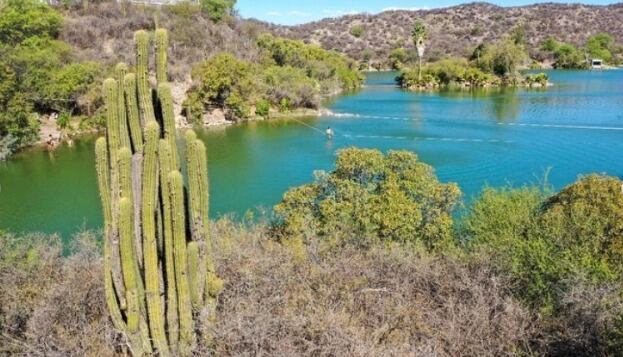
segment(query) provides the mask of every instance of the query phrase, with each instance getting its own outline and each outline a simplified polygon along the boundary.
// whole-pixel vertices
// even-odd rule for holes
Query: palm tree
[[[421,68],[422,58],[424,54],[425,46],[425,40],[427,39],[428,33],[426,28],[422,22],[418,20],[414,23],[411,34],[415,46],[417,50],[418,64],[418,80],[421,80]]]

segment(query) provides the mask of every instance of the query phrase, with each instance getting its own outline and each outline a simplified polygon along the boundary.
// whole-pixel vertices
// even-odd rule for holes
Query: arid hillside
[[[614,36],[619,43],[623,41],[623,3],[606,6],[596,6],[577,4],[538,4],[520,7],[502,7],[486,3],[472,3],[453,7],[415,11],[388,11],[376,15],[362,14],[326,19],[317,22],[291,27],[272,26],[272,30],[282,36],[301,39],[321,44],[324,48],[342,51],[357,59],[369,59],[371,63],[383,65],[392,49],[399,47],[413,48],[410,37],[411,26],[415,20],[419,19],[428,27],[430,34],[429,59],[439,58],[448,54],[461,55],[472,51],[474,47],[483,42],[495,41],[505,36],[515,27],[523,25],[526,33],[526,39],[532,51],[537,51],[539,43],[550,35],[562,41],[580,45],[590,36],[600,32],[607,32]]]

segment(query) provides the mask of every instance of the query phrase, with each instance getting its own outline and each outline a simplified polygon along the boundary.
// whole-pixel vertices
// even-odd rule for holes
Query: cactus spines
[[[200,334],[204,341],[209,341],[209,333],[204,324],[213,321],[216,296],[223,282],[215,276],[212,261],[208,259],[209,240],[207,162],[204,144],[191,132],[185,133],[189,187],[185,187],[178,160],[175,124],[171,91],[161,73],[158,94],[160,106],[154,107],[148,75],[149,35],[141,30],[136,35],[137,58],[136,75],[126,73],[126,67],[119,64],[116,69],[118,80],[108,79],[104,82],[107,116],[107,136],[96,141],[97,174],[104,219],[104,275],[106,302],[114,326],[126,336],[129,349],[133,355],[191,355]],[[166,32],[156,35],[159,55],[166,46],[166,39],[157,38]],[[166,73],[165,56],[157,60],[159,69]],[[162,129],[156,120],[155,109],[161,110],[157,117],[162,119]],[[197,322],[194,317],[205,316],[207,310],[209,317]]]
[[[188,273],[185,225],[184,203],[183,180],[181,173],[176,170],[169,173],[169,184],[172,212],[173,231],[174,243],[174,256],[178,301],[179,331],[179,352],[183,355],[189,355],[195,341],[195,337],[193,332],[192,311]]]
[[[143,142],[137,97],[136,95],[137,91],[137,83],[135,74],[126,74],[123,79],[124,83],[125,105],[133,148],[135,152],[142,152],[143,148]]]
[[[149,82],[149,70],[148,72],[149,60],[148,56],[149,50],[149,35],[146,31],[140,30],[135,33],[136,57],[136,70],[139,108],[141,117],[144,124],[155,119],[155,115],[152,101],[151,88]]]
[[[173,163],[176,169],[179,165],[177,158],[176,137],[175,117],[171,89],[168,83],[162,83],[158,85],[158,96],[161,104],[164,134],[164,138],[170,143]]]
[[[168,39],[168,35],[167,30],[163,29],[157,29],[155,32],[155,40],[156,62],[156,78],[158,84],[168,82],[167,71],[167,61]]]
[[[115,68],[115,71],[118,88],[117,89],[117,107],[119,122],[120,146],[130,148],[131,143],[128,131],[127,115],[125,107],[124,78],[128,70],[127,66],[123,63],[118,63]]]

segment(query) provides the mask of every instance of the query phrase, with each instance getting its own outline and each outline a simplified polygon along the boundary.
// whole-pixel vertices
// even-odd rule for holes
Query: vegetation
[[[553,3],[511,7],[498,6],[493,4],[478,2],[436,9],[414,11],[402,10],[388,11],[377,14],[360,14],[324,20],[302,25],[275,28],[276,35],[321,44],[323,48],[340,51],[357,60],[363,60],[367,49],[374,49],[369,62],[372,67],[380,69],[391,68],[390,54],[397,48],[402,48],[411,53],[415,52],[411,31],[414,22],[420,20],[426,27],[429,34],[426,58],[432,61],[445,57],[460,57],[465,55],[467,49],[474,48],[484,41],[491,43],[497,43],[509,36],[509,30],[515,27],[519,36],[527,40],[525,44],[526,49],[532,56],[542,60],[547,59],[539,53],[539,46],[548,37],[552,36],[562,42],[578,47],[584,46],[588,37],[601,33],[610,33],[617,43],[623,43],[623,16],[618,5],[594,6],[579,4],[561,4]],[[364,24],[368,30],[365,36],[355,40],[350,33],[350,28],[355,24]],[[611,51],[615,58],[621,59],[622,53],[616,44]]]
[[[606,33],[599,33],[599,34],[589,37],[584,48],[578,48],[569,43],[560,42],[553,37],[549,37],[541,43],[541,51],[545,52],[545,55],[553,58],[555,68],[570,69],[583,69],[588,67],[588,61],[591,59],[601,59],[605,64],[617,65],[620,60],[614,56],[621,51],[621,47],[617,46],[613,37]]]
[[[513,30],[508,38],[498,43],[491,44],[483,43],[475,48],[469,60],[464,58],[456,57],[445,58],[427,65],[420,70],[420,63],[417,68],[403,68],[401,75],[396,80],[400,86],[407,89],[418,89],[449,88],[471,88],[525,85],[531,87],[535,86],[546,87],[548,83],[548,76],[544,73],[523,76],[519,73],[519,69],[525,67],[529,60],[529,56],[525,48],[525,33],[522,27]]]
[[[350,28],[350,34],[355,37],[358,38],[360,38],[363,34],[365,29],[364,28],[362,25],[356,25]]]
[[[467,353],[482,356],[515,355],[620,355],[623,351],[621,247],[623,208],[620,179],[595,175],[584,177],[556,194],[538,187],[487,189],[458,217],[454,209],[459,192],[455,185],[441,184],[427,166],[410,153],[393,151],[385,155],[373,150],[346,149],[340,153],[334,172],[317,175],[317,182],[291,190],[275,209],[278,221],[249,225],[222,220],[210,224],[215,274],[226,278],[214,319],[196,315],[200,321],[211,323],[209,344],[201,338],[195,346],[196,354],[241,355],[257,353],[295,355],[362,353],[376,355],[436,351],[445,357]],[[100,278],[108,265],[92,233],[83,233],[74,239],[66,257],[58,238],[35,235],[18,236],[0,234],[0,354],[32,353],[82,355],[96,352],[110,355],[125,351],[128,340],[107,322],[105,282]],[[164,152],[171,145],[160,139]]]
[[[227,17],[232,15],[236,0],[200,0],[202,10],[206,12],[214,22],[218,22],[222,20]]]
[[[321,99],[341,92],[357,89],[362,84],[363,78],[355,63],[336,53],[323,50],[318,47],[300,42],[277,38],[267,34],[259,36],[258,43],[262,58],[259,64],[237,58],[230,54],[222,53],[196,66],[193,72],[194,87],[189,91],[189,97],[185,105],[195,123],[199,121],[204,112],[214,109],[224,109],[229,119],[247,119],[254,113],[264,117],[269,115],[271,108],[281,111],[286,111],[297,108],[317,108],[320,104]]]
[[[149,35],[143,31],[136,32],[136,74],[127,74],[125,65],[117,66],[118,79],[109,78],[104,83],[107,119],[106,138],[100,138],[96,143],[96,160],[99,188],[104,216],[104,252],[103,271],[106,302],[114,327],[126,336],[131,353],[136,356],[147,354],[188,356],[192,354],[198,344],[206,345],[211,338],[208,328],[215,312],[216,297],[222,283],[214,274],[212,261],[208,254],[211,250],[209,237],[207,168],[205,148],[192,131],[188,131],[185,136],[188,180],[186,189],[180,169],[181,165],[176,142],[176,132],[172,98],[166,70],[167,33],[159,28],[156,33],[157,98],[152,98],[152,90],[148,80],[149,50]],[[158,104],[159,112],[152,106],[155,100]],[[161,301],[161,292],[165,292],[166,299]],[[193,322],[195,316],[203,317]]]
[[[0,137],[5,138],[9,136],[14,139],[2,141],[3,151],[8,153],[32,143],[38,138],[39,116],[54,112],[66,115],[91,114],[97,95],[92,93],[95,89],[93,85],[102,69],[96,63],[90,62],[77,63],[73,61],[71,48],[65,43],[57,39],[62,27],[62,17],[50,7],[36,0],[6,0],[0,4]]]
[[[362,244],[378,239],[382,241],[416,240],[431,248],[447,243],[451,235],[452,219],[450,214],[460,197],[460,191],[456,185],[438,183],[431,167],[418,161],[417,156],[411,152],[393,151],[385,156],[377,150],[346,149],[339,152],[335,169],[332,173],[317,172],[315,183],[293,189],[285,194],[282,203],[275,207],[277,218],[274,229],[281,235],[287,237],[299,237],[308,232],[313,236],[342,241],[352,239]]]

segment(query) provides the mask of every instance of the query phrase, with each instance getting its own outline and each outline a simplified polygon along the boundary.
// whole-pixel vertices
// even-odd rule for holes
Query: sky
[[[409,9],[413,10],[437,8],[450,6],[472,1],[442,0],[238,0],[236,7],[242,17],[253,18],[274,23],[290,25],[309,22],[328,17],[334,17],[361,12],[376,13],[391,9]],[[562,1],[550,0],[546,1],[506,0],[488,1],[503,6],[515,6],[531,4],[537,2],[561,2],[566,3],[571,1]],[[585,0],[580,2],[587,4],[603,5],[617,2],[622,0],[611,1],[605,0]]]

